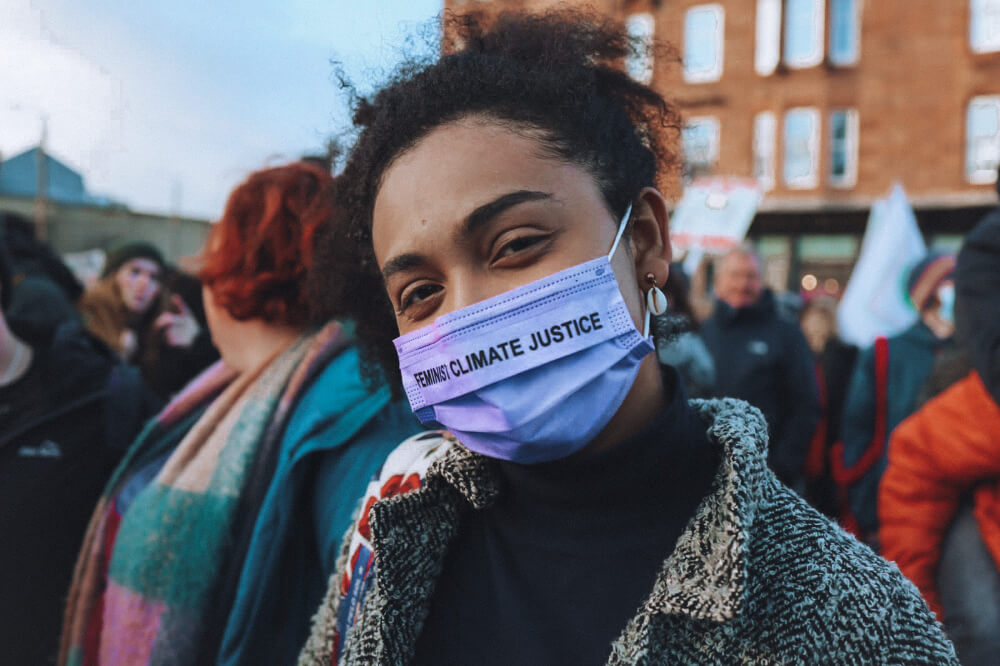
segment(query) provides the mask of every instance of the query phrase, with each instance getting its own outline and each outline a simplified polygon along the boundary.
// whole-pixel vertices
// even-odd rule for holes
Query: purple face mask
[[[563,458],[581,449],[604,428],[621,405],[635,379],[642,359],[655,348],[647,335],[637,331],[610,264],[632,210],[629,205],[608,256],[597,258],[438,318],[433,324],[395,339],[405,389],[413,411],[424,424],[444,426],[468,448],[485,456],[523,463],[536,463]]]

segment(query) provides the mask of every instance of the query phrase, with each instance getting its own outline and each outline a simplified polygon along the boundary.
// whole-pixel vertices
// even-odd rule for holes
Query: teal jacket
[[[240,576],[237,593],[222,637],[217,664],[228,666],[255,664],[292,664],[308,636],[311,618],[336,567],[341,540],[351,524],[359,498],[389,452],[402,441],[421,429],[405,401],[391,401],[386,386],[373,393],[362,385],[357,351],[351,346],[333,358],[303,394],[286,428],[274,474],[263,500]]]
[[[915,410],[918,394],[931,373],[938,355],[953,344],[951,338],[944,340],[937,338],[923,322],[919,321],[908,329],[888,339],[888,365],[885,439],[886,443],[892,430]],[[841,425],[841,433],[844,446],[844,464],[854,465],[872,444],[876,414],[874,348],[870,347],[861,352],[856,363],[847,394]],[[856,484],[849,488],[848,495],[851,509],[863,530],[871,532],[878,530],[877,511],[877,496],[879,483],[886,467],[888,450],[884,449],[881,460]]]

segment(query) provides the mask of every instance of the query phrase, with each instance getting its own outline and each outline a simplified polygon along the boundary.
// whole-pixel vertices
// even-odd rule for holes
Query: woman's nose
[[[146,275],[141,275],[137,277],[136,283],[137,287],[143,292],[147,291],[149,289],[151,282],[150,277]]]
[[[451,280],[452,287],[450,291],[450,296],[447,306],[449,312],[461,309],[480,302],[506,290],[501,288],[494,290],[492,282],[481,275],[469,275],[469,276]]]

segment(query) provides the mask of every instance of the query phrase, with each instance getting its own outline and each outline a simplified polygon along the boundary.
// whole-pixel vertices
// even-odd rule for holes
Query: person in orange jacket
[[[1000,449],[1000,294],[1000,208],[971,231],[959,256],[956,277],[956,318],[960,336],[969,350],[975,370],[930,401],[896,428],[890,439],[887,469],[880,484],[878,506],[882,555],[896,562],[902,571],[919,589],[933,611],[942,619],[963,664],[1000,664]]]
[[[1000,566],[1000,407],[992,399],[977,372],[973,372],[932,400],[897,427],[890,440],[889,465],[880,485],[879,502],[880,533],[883,557],[897,563],[904,575],[917,585],[930,607],[939,617],[943,616],[936,575],[946,535],[959,510],[963,494],[972,491],[974,513],[983,539],[995,562]]]

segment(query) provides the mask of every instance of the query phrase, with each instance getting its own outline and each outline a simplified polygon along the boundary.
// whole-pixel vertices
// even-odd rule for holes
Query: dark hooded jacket
[[[5,316],[12,331],[22,339],[34,345],[48,343],[59,326],[78,317],[74,304],[83,292],[83,287],[51,247],[37,240],[31,221],[14,214],[0,212],[0,245],[5,249],[12,283],[10,302],[5,308]]]
[[[974,366],[994,401],[1000,404],[1000,272],[995,269],[1000,256],[1000,206],[985,217],[966,237],[958,258],[956,272],[956,324]]]
[[[0,390],[0,530],[4,545],[0,549],[0,653],[4,664],[49,664],[57,652],[63,606],[77,552],[94,505],[109,475],[147,417],[159,406],[135,369],[119,363],[110,351],[96,344],[74,321],[57,328],[49,344],[33,347],[34,357],[26,375]]]
[[[810,441],[820,417],[820,405],[812,355],[797,324],[779,316],[773,294],[766,290],[756,303],[737,310],[718,300],[713,314],[702,326],[700,333],[715,361],[716,373],[715,396],[745,399],[763,412],[769,426],[770,438],[768,461],[780,480],[795,486],[802,477],[804,464]]]

